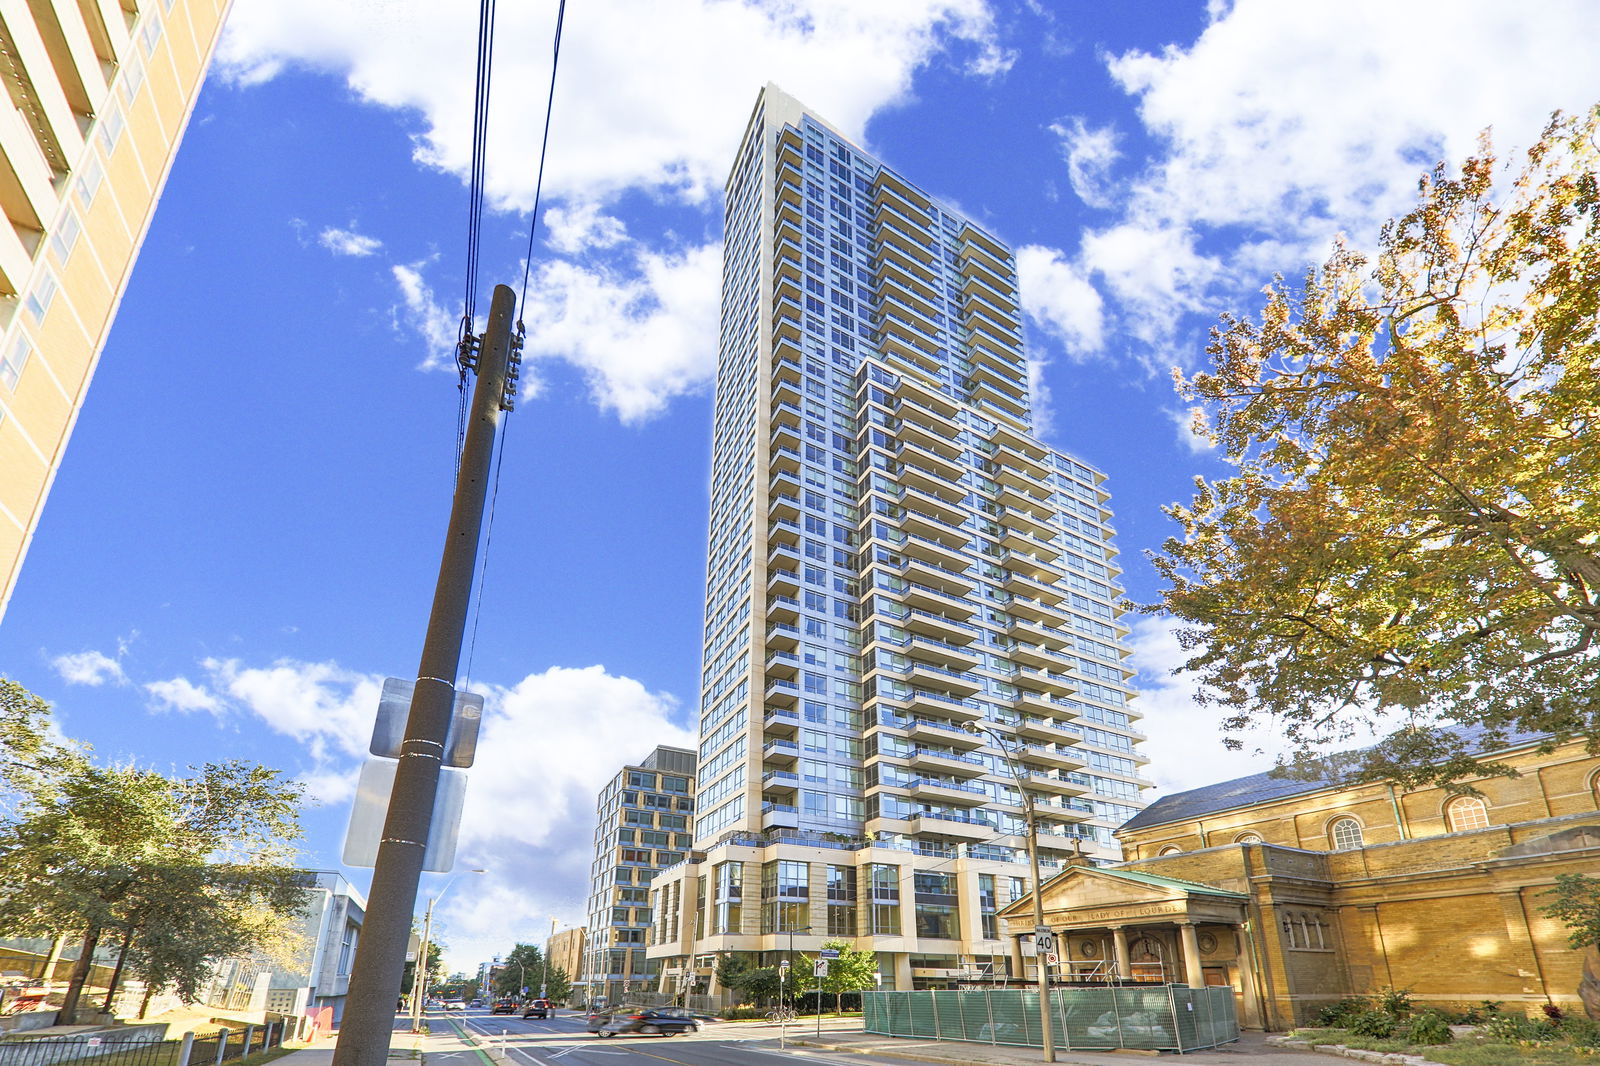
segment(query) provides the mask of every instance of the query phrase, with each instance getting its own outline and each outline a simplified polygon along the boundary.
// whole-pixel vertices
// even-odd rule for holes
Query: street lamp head
[[[977,735],[981,732],[980,727],[971,721],[960,724],[962,729],[970,734]]]

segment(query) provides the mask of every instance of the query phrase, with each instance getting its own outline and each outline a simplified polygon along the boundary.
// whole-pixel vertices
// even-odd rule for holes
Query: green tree
[[[444,976],[441,944],[436,940],[429,943],[428,950],[427,984],[431,987],[437,986]],[[403,972],[402,983],[402,994],[410,996],[416,973],[416,961],[406,962]]]
[[[1555,886],[1542,897],[1549,902],[1541,904],[1540,910],[1545,916],[1561,921],[1567,926],[1569,947],[1584,954],[1584,964],[1578,992],[1587,1014],[1600,1022],[1600,878],[1579,874],[1558,874]]]
[[[836,1013],[842,1013],[842,997],[844,993],[860,991],[875,987],[877,982],[877,957],[873,951],[856,949],[849,940],[827,940],[823,947],[838,951],[838,957],[829,960],[828,975],[819,980],[815,977],[814,964],[817,957],[804,956],[792,973],[795,991],[801,994],[814,991],[835,996]]]
[[[134,973],[150,986],[195,996],[217,958],[246,953],[282,940],[305,904],[303,873],[292,864],[302,789],[274,770],[239,761],[205,765],[192,777],[175,777],[131,766],[98,767],[80,747],[45,741],[53,747],[52,764],[7,775],[16,800],[0,824],[0,926],[21,935],[54,935],[65,930],[81,936],[80,957],[69,980],[63,1020],[72,1020],[102,937],[121,945],[119,972]],[[49,737],[48,706],[33,700],[6,728],[13,735],[28,716],[36,733]],[[24,705],[8,697],[6,714]]]
[[[1152,560],[1168,585],[1156,609],[1174,616],[1204,703],[1226,708],[1229,734],[1267,720],[1305,752],[1346,740],[1357,728],[1401,728],[1367,757],[1362,776],[1458,788],[1463,777],[1511,771],[1473,759],[1469,725],[1489,744],[1520,730],[1583,737],[1600,746],[1600,315],[1600,199],[1596,179],[1598,115],[1556,116],[1517,173],[1500,173],[1487,144],[1453,176],[1442,164],[1422,182],[1416,209],[1383,227],[1375,266],[1342,242],[1297,292],[1277,279],[1257,321],[1225,315],[1209,346],[1211,369],[1177,384],[1196,409],[1197,429],[1220,447],[1235,473],[1216,481],[1197,480],[1193,503],[1167,509],[1183,529]]]
[[[743,1002],[766,1003],[778,999],[782,993],[784,983],[780,978],[779,967],[773,966],[746,969],[737,974],[731,986]]]
[[[563,1001],[571,997],[571,979],[560,967],[549,966],[547,970],[545,954],[537,945],[519,942],[504,958],[495,971],[491,982],[496,996],[501,998],[520,996],[520,989],[525,986],[529,989],[528,997],[538,997],[541,986],[547,989],[546,998],[555,1001]]]

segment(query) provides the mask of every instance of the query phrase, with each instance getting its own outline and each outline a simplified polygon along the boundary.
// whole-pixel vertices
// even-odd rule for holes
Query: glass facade
[[[768,85],[756,107],[727,184],[721,332],[714,420],[695,849],[741,848],[742,876],[762,879],[760,921],[712,921],[717,950],[775,950],[775,941],[733,942],[798,929],[939,940],[928,957],[998,949],[995,884],[1025,861],[1024,799],[1035,805],[1043,866],[1119,858],[1112,830],[1142,807],[1138,725],[1119,612],[1115,540],[1102,473],[1035,438],[1014,261],[1006,245],[859,149],[790,97]],[[784,880],[788,866],[814,865],[818,891]],[[886,848],[903,856],[911,900],[902,901],[901,866],[879,862]],[[988,900],[962,911],[961,898]]]

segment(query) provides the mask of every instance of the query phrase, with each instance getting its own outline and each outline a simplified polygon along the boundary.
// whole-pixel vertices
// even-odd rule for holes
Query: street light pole
[[[964,730],[974,735],[986,734],[996,745],[1017,785],[1021,797],[1027,831],[1027,847],[1033,883],[1033,905],[1036,933],[1045,927],[1042,903],[1042,885],[1037,849],[1037,823],[1033,798],[1023,783],[1022,773],[1012,758],[1003,736],[990,727],[968,722],[963,725]],[[1050,989],[1045,954],[1036,948],[1037,987],[1040,999],[1040,1016],[1044,1061],[1055,1062],[1056,1056],[1053,1041],[1053,1027],[1050,1006]]]
[[[785,993],[786,979],[792,967],[792,957],[794,948],[793,941],[796,932],[809,934],[812,928],[808,926],[798,930],[791,927],[787,930],[789,939],[788,948],[784,962],[780,969],[780,1051],[786,1047],[786,1032],[787,1020],[789,1011]]]
[[[431,922],[434,905],[444,896],[459,875],[459,873],[448,880],[437,896],[430,897],[427,904],[420,950],[413,974],[411,1012],[411,1028],[413,1032],[420,1031],[421,1014],[427,986],[431,945]],[[463,872],[475,874],[486,873],[482,868]]]

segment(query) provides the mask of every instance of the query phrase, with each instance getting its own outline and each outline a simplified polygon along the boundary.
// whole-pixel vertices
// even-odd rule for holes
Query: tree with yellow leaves
[[[1471,754],[1523,731],[1585,737],[1600,752],[1600,202],[1596,173],[1600,111],[1584,116],[1556,115],[1518,169],[1498,167],[1487,143],[1453,175],[1443,164],[1422,180],[1416,208],[1383,228],[1375,264],[1342,242],[1297,291],[1278,277],[1257,320],[1226,315],[1212,333],[1210,370],[1176,382],[1196,411],[1196,428],[1218,445],[1236,472],[1215,482],[1198,478],[1193,503],[1167,508],[1182,528],[1152,559],[1167,583],[1161,602],[1146,608],[1176,617],[1202,703],[1223,707],[1229,733],[1270,721],[1306,754],[1370,728],[1393,734],[1366,755],[1363,776],[1460,788],[1465,777],[1510,772]]]

